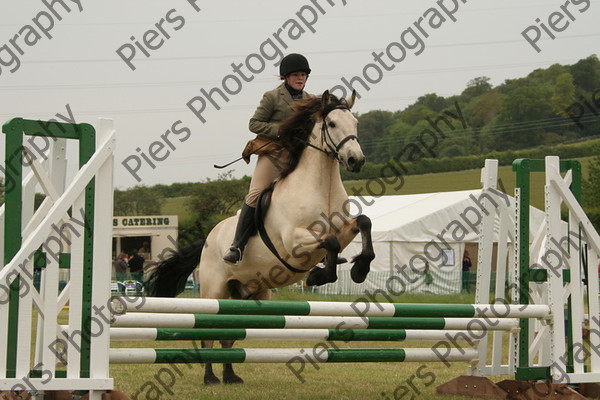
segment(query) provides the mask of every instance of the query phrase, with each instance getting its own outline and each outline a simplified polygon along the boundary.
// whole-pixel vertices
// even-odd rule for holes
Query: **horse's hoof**
[[[213,375],[214,376],[205,376],[204,379],[204,384],[208,386],[217,385],[221,383],[220,379],[217,377]]]
[[[306,286],[318,286],[326,284],[335,282],[337,280],[337,276],[335,275],[332,276],[326,272],[324,268],[313,268],[310,272],[306,280]]]
[[[241,260],[241,250],[235,247],[230,247],[227,252],[223,255],[222,259],[226,262],[233,265],[238,265],[240,260]]]
[[[370,271],[370,264],[373,258],[363,255],[357,255],[353,260],[354,264],[351,270],[351,278],[353,282],[357,283],[361,283],[365,281],[366,277]]]
[[[242,384],[244,383],[243,379],[238,376],[235,374],[231,375],[225,376],[224,375],[223,380],[225,384]]]
[[[370,268],[365,272],[359,271],[358,269],[354,269],[357,267],[353,267],[351,271],[351,277],[352,281],[359,284],[364,282],[368,273],[370,269]]]

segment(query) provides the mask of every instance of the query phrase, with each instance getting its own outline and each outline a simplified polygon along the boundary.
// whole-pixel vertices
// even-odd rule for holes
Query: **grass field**
[[[451,363],[449,367],[441,363],[362,363],[312,364],[306,361],[303,371],[294,373],[284,364],[235,364],[234,369],[245,381],[245,385],[229,385],[207,386],[202,385],[203,365],[111,365],[111,372],[116,388],[123,391],[133,399],[214,399],[309,399],[400,399],[423,398],[465,399],[468,397],[438,396],[435,389],[438,385],[466,372],[467,363]],[[431,347],[433,342],[334,342],[341,348],[382,348]],[[443,296],[407,295],[400,298],[401,302],[432,303],[473,303],[473,294],[467,295]],[[282,348],[313,348],[317,343],[313,341],[249,341],[243,342],[237,341],[235,348],[277,347]],[[273,297],[278,300],[329,300],[352,301],[357,300],[350,296],[326,297],[280,289]],[[193,348],[191,342],[113,342],[111,347]],[[215,373],[221,375],[221,365],[215,365]],[[326,347],[333,347],[332,342],[325,342]],[[299,371],[300,363],[292,364]]]
[[[192,215],[187,208],[185,202],[186,204],[187,197],[178,197],[174,198],[166,198],[161,208],[161,215],[178,215],[178,221],[180,224],[189,220],[192,219]]]
[[[402,185],[400,179],[392,185],[387,185],[384,195],[400,195],[439,192],[477,189],[481,188],[480,178],[481,169],[470,170],[406,176]],[[180,223],[193,217],[185,206],[185,197],[167,198],[162,207],[162,215],[178,215]],[[543,209],[544,205],[543,192],[544,176],[541,172],[532,175],[532,186],[531,205]],[[513,195],[515,186],[515,176],[511,166],[504,166],[499,168],[499,189]],[[357,190],[363,195],[369,195],[365,188],[366,180],[359,181],[347,181],[343,183],[350,194]],[[587,169],[589,162],[593,157],[577,159],[582,163],[582,170],[583,178],[587,177]]]

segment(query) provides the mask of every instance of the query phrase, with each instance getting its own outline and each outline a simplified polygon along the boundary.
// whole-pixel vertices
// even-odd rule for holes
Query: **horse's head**
[[[289,165],[281,173],[281,178],[285,177],[295,169],[305,148],[310,147],[316,149],[333,157],[345,166],[348,171],[358,172],[364,164],[365,158],[357,139],[357,121],[350,111],[356,97],[355,91],[349,99],[339,99],[325,91],[321,98],[311,98],[295,102],[293,114],[281,123],[279,130],[279,143],[289,151],[290,155]]]
[[[348,99],[338,99],[325,90],[321,98],[323,118],[321,132],[321,140],[324,150],[332,154],[349,171],[354,172],[358,172],[365,163],[365,157],[358,142],[357,131],[358,122],[350,110],[354,103],[356,96],[355,90]]]

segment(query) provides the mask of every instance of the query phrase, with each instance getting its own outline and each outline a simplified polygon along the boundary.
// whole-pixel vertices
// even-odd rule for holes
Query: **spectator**
[[[129,263],[128,263],[132,281],[133,280],[140,282],[140,288],[143,283],[144,277],[144,270],[143,270],[145,259],[140,256],[136,250],[133,250],[130,252]]]
[[[138,250],[138,254],[139,254],[144,258],[148,260],[152,259],[151,258],[151,255],[150,246],[148,241],[144,241],[142,247]]]
[[[196,268],[193,273],[194,288],[193,291],[194,294],[198,294],[200,293],[199,274],[199,270],[200,269]]]
[[[462,265],[462,291],[465,291],[469,292],[470,290],[470,269],[472,265],[472,263],[468,253],[465,249],[463,256]]]
[[[116,281],[121,282],[121,283],[127,279],[128,258],[125,253],[121,252],[113,261],[113,266],[115,270],[115,277]],[[119,293],[123,293],[124,286],[121,284],[117,286]]]

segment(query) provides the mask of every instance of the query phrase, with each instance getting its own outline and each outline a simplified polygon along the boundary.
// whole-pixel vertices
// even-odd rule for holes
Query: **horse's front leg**
[[[310,272],[305,283],[309,286],[320,285],[337,281],[337,257],[341,247],[337,237],[329,234],[321,243],[317,248],[324,248],[327,252],[325,268],[313,268]]]
[[[370,263],[375,257],[372,243],[371,230],[372,224],[370,218],[364,215],[360,215],[350,221],[352,222],[346,225],[338,234],[339,241],[343,250],[354,238],[359,233],[361,234],[362,244],[362,248],[361,253],[353,257],[352,261],[354,264],[351,270],[351,277],[354,282],[359,283],[363,283],[370,270]]]
[[[363,283],[370,270],[370,263],[375,257],[372,241],[371,230],[372,224],[370,218],[364,215],[360,215],[354,219],[361,235],[362,243],[362,251],[351,260],[354,264],[351,270],[351,278],[356,283]]]

